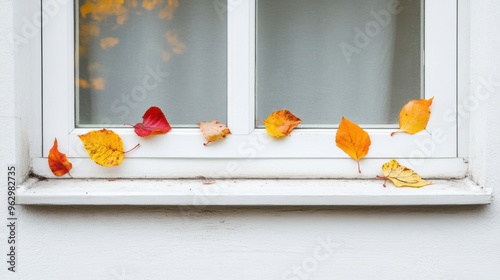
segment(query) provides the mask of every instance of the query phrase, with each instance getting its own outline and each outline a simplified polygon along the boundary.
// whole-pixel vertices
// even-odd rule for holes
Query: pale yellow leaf
[[[396,187],[407,187],[418,188],[432,184],[424,180],[420,176],[420,175],[413,171],[413,170],[401,165],[395,160],[391,160],[382,166],[382,171],[385,176],[378,176],[378,178],[390,180]]]
[[[231,134],[230,130],[227,126],[222,124],[218,121],[214,120],[215,121],[207,122],[203,122],[197,123],[207,142],[203,144],[206,146],[209,143],[225,138],[227,134]]]

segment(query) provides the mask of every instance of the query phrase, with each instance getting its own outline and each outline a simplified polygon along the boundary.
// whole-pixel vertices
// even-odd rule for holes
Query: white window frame
[[[335,146],[335,129],[295,129],[291,136],[281,140],[271,139],[264,130],[255,128],[254,92],[255,52],[255,0],[247,0],[228,10],[228,125],[233,133],[224,140],[204,147],[204,140],[198,129],[174,129],[168,134],[145,139],[137,137],[131,128],[113,128],[122,137],[126,149],[140,143],[142,147],[127,155],[122,165],[110,168],[100,167],[90,160],[77,136],[93,129],[74,128],[74,30],[73,26],[74,2],[70,1],[43,26],[40,75],[42,82],[42,95],[35,98],[41,102],[43,127],[37,139],[42,143],[41,148],[34,144],[33,173],[52,178],[46,159],[54,138],[58,138],[60,151],[67,154],[74,166],[71,173],[73,177],[114,178],[179,178],[200,176],[215,178],[372,178],[380,173],[380,166],[389,159],[396,158],[401,162],[419,171],[422,176],[438,178],[463,177],[468,169],[463,159],[466,155],[459,152],[456,109],[458,103],[457,28],[458,0],[425,0],[425,98],[435,97],[432,107],[432,116],[426,131],[413,135],[399,134],[391,138],[390,134],[395,128],[366,128],[373,142],[368,156],[360,162],[363,173],[357,174],[356,162]]]

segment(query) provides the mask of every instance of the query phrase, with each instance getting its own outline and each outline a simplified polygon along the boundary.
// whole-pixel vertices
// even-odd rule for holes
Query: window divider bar
[[[79,55],[79,52],[75,52],[75,40],[76,36],[79,36],[77,25],[75,14],[75,9],[74,5],[78,5],[78,3],[72,2],[68,4],[68,22],[70,23],[67,27],[67,44],[69,49],[68,54],[68,69],[67,73],[69,81],[67,91],[69,93],[68,100],[68,108],[69,112],[68,121],[68,133],[74,130],[76,125],[75,119],[76,113],[76,101],[77,99],[79,103],[79,99],[80,98],[76,99],[76,93],[75,80],[76,76],[75,69],[77,69],[75,63],[75,55]]]
[[[69,134],[74,126],[74,99],[72,87],[74,83],[73,41],[73,2],[68,1],[67,5],[62,7],[62,11],[50,18],[42,28],[42,44],[47,47],[42,48],[43,94],[43,137],[43,142],[42,154],[46,155],[52,146],[55,137],[57,139],[62,151],[68,149]],[[57,111],[52,109],[57,108]]]
[[[227,3],[228,19],[227,35],[228,45],[228,65],[227,69],[228,73],[228,95],[227,99],[228,113],[228,126],[231,130],[233,134],[249,134],[254,130],[255,126],[255,21],[255,0],[247,1],[230,1]]]

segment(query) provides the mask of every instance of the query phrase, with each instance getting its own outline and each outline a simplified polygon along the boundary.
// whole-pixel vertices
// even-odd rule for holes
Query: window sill
[[[418,189],[408,188],[396,188],[387,181],[387,188],[382,187],[382,180],[261,180],[223,179],[205,183],[201,180],[149,180],[57,179],[45,180],[29,179],[17,188],[17,204],[26,205],[161,205],[170,206],[174,205],[197,206],[211,205],[217,206],[378,206],[429,205],[471,205],[490,204],[492,197],[492,191],[478,186],[468,179],[456,180],[432,180],[433,185]]]

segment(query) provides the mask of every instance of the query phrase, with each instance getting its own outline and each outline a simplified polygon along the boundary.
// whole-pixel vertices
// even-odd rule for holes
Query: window
[[[355,1],[341,0],[287,1],[283,0],[147,1],[124,1],[109,15],[88,13],[81,5],[94,5],[95,0],[72,1],[43,28],[43,152],[46,156],[55,136],[59,139],[59,147],[79,166],[71,173],[76,177],[242,177],[371,178],[380,172],[380,165],[391,158],[405,159],[424,176],[455,176],[462,162],[457,153],[456,103],[457,99],[457,2],[452,0],[405,0]],[[101,127],[111,128],[123,137],[125,148],[142,143],[140,148],[127,155],[123,164],[114,168],[103,168],[90,161],[77,135]],[[368,156],[362,163],[363,174],[357,174],[354,162],[335,146],[334,138],[337,124],[342,115],[360,124],[370,133],[372,144]],[[434,98],[428,131],[413,135],[389,136],[397,127],[397,117],[401,106],[410,99]],[[161,106],[174,129],[166,135],[145,139],[138,138],[124,123],[137,123],[146,109],[151,105]],[[302,119],[303,123],[287,139],[275,140],[267,136],[260,122],[273,111],[288,108]],[[215,119],[227,123],[233,134],[223,141],[204,148],[202,136],[194,123]],[[46,161],[35,158],[33,165],[35,172],[45,173]]]

